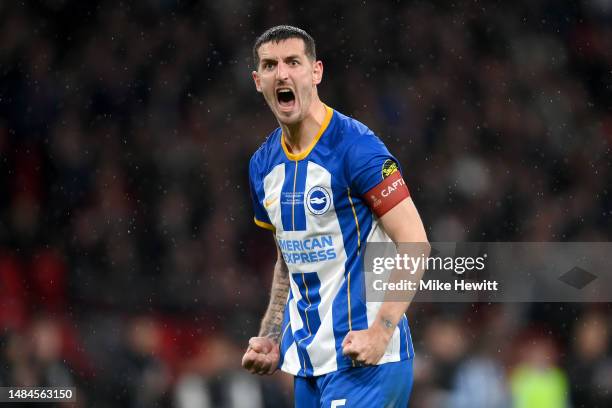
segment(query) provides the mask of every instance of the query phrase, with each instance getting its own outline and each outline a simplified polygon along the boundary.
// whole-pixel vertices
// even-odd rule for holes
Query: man
[[[257,91],[261,93],[281,126],[272,133],[251,159],[249,170],[256,225],[273,231],[278,248],[270,301],[258,337],[252,337],[242,361],[243,367],[256,374],[272,374],[278,367],[294,376],[295,407],[406,407],[412,384],[412,359],[414,354],[405,312],[409,302],[366,303],[363,258],[367,243],[373,241],[426,242],[427,238],[420,218],[401,175],[397,161],[374,134],[362,124],[324,105],[318,97],[317,86],[322,81],[323,65],[316,58],[314,39],[303,30],[289,26],[278,26],[268,30],[258,38],[253,48],[256,70],[252,74]]]

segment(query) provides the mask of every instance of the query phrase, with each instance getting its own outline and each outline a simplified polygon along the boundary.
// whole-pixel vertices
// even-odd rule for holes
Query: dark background
[[[261,380],[240,371],[240,357],[265,308],[275,253],[271,236],[253,225],[247,181],[247,160],[277,124],[251,82],[251,46],[257,36],[271,26],[289,22],[312,33],[325,69],[319,93],[326,104],[367,124],[401,161],[406,179],[431,241],[609,241],[612,228],[611,164],[612,120],[612,5],[611,1],[413,2],[334,1],[210,2],[159,0],[135,2],[50,0],[0,3],[0,385],[75,385],[81,407],[290,407],[292,378],[281,374]],[[417,355],[412,407],[435,407],[524,407],[609,407],[612,403],[609,304],[415,304],[409,311]]]

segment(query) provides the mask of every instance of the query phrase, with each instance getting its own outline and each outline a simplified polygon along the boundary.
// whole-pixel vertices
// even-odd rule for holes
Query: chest
[[[335,168],[326,167],[312,161],[303,160],[282,163],[273,168],[263,181],[263,187],[265,195],[263,205],[278,233],[292,232],[316,235],[331,233],[339,227],[338,214],[347,204],[347,195],[348,187],[342,177]]]

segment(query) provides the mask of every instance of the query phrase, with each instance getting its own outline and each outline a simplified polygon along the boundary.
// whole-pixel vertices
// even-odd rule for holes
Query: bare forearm
[[[384,228],[396,245],[397,253],[403,258],[427,258],[431,250],[423,224],[411,199],[406,199],[381,218]],[[416,290],[409,290],[401,301],[397,301],[396,295],[389,292],[385,294],[385,300],[378,312],[373,327],[380,329],[389,339],[393,334],[394,330],[416,294]],[[404,270],[395,270],[390,273],[390,282],[410,281],[417,289],[425,270],[421,267],[416,270],[408,272]]]
[[[397,325],[409,306],[410,302],[384,302],[378,312],[376,318],[371,327],[384,333],[387,339],[391,338]]]
[[[276,342],[278,342],[281,336],[283,316],[289,290],[289,276],[287,267],[282,258],[279,258],[275,265],[269,304],[261,324],[259,336],[270,338]]]
[[[409,281],[415,289],[404,291],[405,297],[399,301],[396,294],[388,292],[385,295],[385,299],[378,312],[375,320],[373,326],[378,326],[390,338],[400,320],[408,308],[416,294],[416,290],[419,286],[419,282],[422,278],[425,270],[421,267],[416,270],[409,272],[402,270],[395,270],[390,273],[390,281],[396,283],[403,281]],[[402,258],[406,256],[413,258],[428,257],[431,248],[428,242],[419,242],[415,243],[405,242],[396,245],[398,252]]]

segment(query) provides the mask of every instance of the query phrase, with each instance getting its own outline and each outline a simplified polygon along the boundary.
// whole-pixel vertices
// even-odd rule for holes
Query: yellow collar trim
[[[289,160],[298,161],[304,159],[313,149],[327,128],[331,120],[333,113],[333,109],[324,104],[326,110],[326,114],[319,130],[308,148],[298,154],[291,153],[288,149],[285,142],[284,133],[282,133],[281,138],[281,144],[284,151]]]

